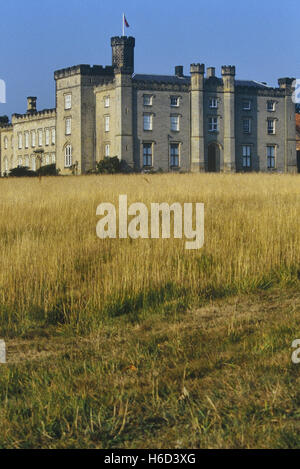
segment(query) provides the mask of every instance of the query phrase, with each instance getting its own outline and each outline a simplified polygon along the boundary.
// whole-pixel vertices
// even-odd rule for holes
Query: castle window
[[[22,166],[22,159],[21,155],[18,159],[18,165],[19,167]]]
[[[106,108],[110,107],[110,97],[108,96],[106,96],[104,102],[105,108]]]
[[[146,114],[143,116],[144,130],[147,131],[151,131],[153,127],[153,119],[151,114]]]
[[[43,133],[41,129],[39,129],[38,132],[38,145],[41,146],[42,146],[43,142]]]
[[[179,107],[179,97],[177,96],[171,96],[170,101],[171,106],[174,107]]]
[[[210,108],[214,108],[217,109],[218,107],[218,103],[217,98],[209,98],[209,106]]]
[[[174,131],[178,131],[180,130],[179,125],[179,116],[171,116],[171,130]]]
[[[152,106],[153,96],[151,95],[144,95],[143,98],[143,105],[146,106]]]
[[[48,165],[49,165],[50,161],[49,160],[49,154],[46,154],[45,159],[45,164]]]
[[[275,134],[275,120],[273,119],[268,119],[268,123],[267,128],[268,134]]]
[[[251,120],[249,119],[243,119],[243,133],[247,133],[247,134],[251,133]]]
[[[7,149],[8,147],[8,139],[6,136],[4,139],[4,148]]]
[[[36,132],[34,131],[32,131],[31,136],[31,142],[33,149],[36,145]]]
[[[72,105],[72,95],[70,94],[66,94],[65,97],[65,110],[71,109]]]
[[[52,153],[52,164],[55,164],[56,160],[55,153]]]
[[[244,169],[251,168],[251,146],[249,145],[243,145],[242,150],[242,156],[243,158],[242,165]]]
[[[18,135],[18,149],[22,149],[22,135],[20,132]]]
[[[8,171],[8,161],[7,157],[5,157],[4,162],[4,168],[6,174]]]
[[[110,116],[105,116],[105,132],[109,132],[110,130]]]
[[[107,144],[105,146],[105,157],[109,157],[110,155],[110,146],[111,145]]]
[[[72,165],[72,149],[71,145],[67,145],[65,149],[65,167],[71,167]]]
[[[29,146],[29,133],[27,132],[25,132],[25,148],[28,148]]]
[[[275,102],[273,101],[267,101],[267,111],[272,112],[276,111],[275,110]]]
[[[144,143],[143,146],[143,166],[147,166],[151,167],[152,165],[152,143]]]
[[[71,133],[71,118],[69,117],[70,118],[66,118],[65,121],[65,133],[66,135],[70,135]]]
[[[171,144],[170,147],[170,166],[173,167],[179,167],[179,144]]]
[[[32,171],[36,171],[36,158],[34,157],[32,157]]]
[[[51,141],[52,145],[55,145],[56,139],[56,129],[54,128],[52,128],[51,133]]]
[[[275,147],[274,145],[270,145],[268,146],[267,147],[267,165],[268,169],[275,169]]]
[[[209,132],[217,132],[218,130],[218,118],[216,117],[209,117],[208,122],[208,128]]]
[[[45,130],[45,145],[49,146],[47,145],[49,145],[50,133],[48,128],[46,129]]]
[[[27,154],[25,157],[25,167],[27,167],[28,169],[29,165],[29,157]]]
[[[251,110],[251,101],[249,100],[244,100],[243,103],[243,110]]]

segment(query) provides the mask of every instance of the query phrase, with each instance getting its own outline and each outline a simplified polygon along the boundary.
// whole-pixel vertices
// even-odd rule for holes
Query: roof
[[[182,84],[189,85],[191,81],[191,76],[186,76],[180,77],[173,75],[166,75],[144,74],[134,74],[133,77],[133,81],[153,82],[157,83],[168,84],[175,84],[179,85]],[[249,87],[260,89],[266,89],[271,88],[263,83],[252,80],[236,80],[235,82],[236,86]],[[212,77],[216,80],[222,84],[222,79],[217,77]]]
[[[186,76],[182,77],[180,77],[173,75],[169,75],[141,74],[135,74],[133,77],[133,81],[154,82],[158,83],[173,84],[185,84],[189,85],[190,83],[190,77]]]

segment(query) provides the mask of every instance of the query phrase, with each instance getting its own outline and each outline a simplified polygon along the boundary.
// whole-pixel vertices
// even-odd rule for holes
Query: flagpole
[[[122,31],[124,37],[125,35],[125,22],[124,18],[125,16],[123,12],[122,21]]]

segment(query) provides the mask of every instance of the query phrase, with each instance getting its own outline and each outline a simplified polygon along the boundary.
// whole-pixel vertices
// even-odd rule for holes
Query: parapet
[[[225,65],[221,67],[221,70],[222,76],[235,76],[236,74],[236,70],[235,66],[229,65]]]
[[[53,109],[46,109],[39,111],[23,114],[14,113],[12,116],[13,123],[19,122],[22,121],[28,121],[43,118],[47,118],[56,117],[56,108],[51,108]]]
[[[193,73],[204,74],[205,72],[205,64],[196,63],[198,64],[196,64],[194,63],[190,65],[190,73],[193,74]]]
[[[55,80],[75,75],[96,76],[109,76],[113,75],[113,66],[106,66],[104,67],[100,65],[96,65],[92,66],[86,64],[78,65],[58,70],[54,72],[54,78]]]

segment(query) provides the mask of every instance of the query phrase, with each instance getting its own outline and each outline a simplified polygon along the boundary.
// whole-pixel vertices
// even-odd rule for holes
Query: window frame
[[[170,96],[170,106],[174,108],[174,107],[177,108],[180,106],[180,96],[175,95],[171,95],[173,96]],[[174,104],[172,101],[172,100],[176,100]]]
[[[245,145],[242,145],[242,166],[243,170],[248,170],[252,168],[252,145],[247,144],[243,144]],[[246,164],[243,163],[247,162],[246,163]],[[245,150],[247,151],[244,151]]]
[[[179,168],[180,166],[180,143],[176,143],[172,142],[171,144],[170,142],[170,167],[173,168]],[[172,154],[172,149],[175,149],[173,148],[177,149],[177,154]],[[174,164],[174,161],[171,161],[175,158],[176,159],[177,157],[177,164]]]
[[[72,167],[72,146],[73,145],[69,144],[65,146],[64,157],[64,166],[65,168],[69,168]]]
[[[105,132],[109,132],[110,130],[110,115],[105,115],[104,118],[104,128]]]
[[[268,118],[267,121],[267,131],[268,135],[275,135],[276,133],[276,119]],[[273,124],[272,127],[270,126],[271,122]],[[270,131],[271,130],[273,131]]]
[[[267,168],[268,170],[272,170],[276,169],[276,145],[270,145],[272,144],[268,145],[267,146]],[[269,154],[269,150],[273,149],[273,154]],[[272,162],[274,163],[272,167]]]
[[[153,114],[149,113],[145,113],[144,115],[143,113],[143,130],[146,132],[148,132],[153,130]],[[148,126],[146,124],[146,119],[149,119],[149,128],[147,128]]]
[[[173,132],[179,132],[180,130],[180,115],[171,115],[170,118],[170,130]],[[176,126],[174,126],[174,122],[176,122]],[[176,119],[175,121],[173,120]]]
[[[65,118],[65,135],[67,136],[71,135],[72,131],[72,118],[69,116]]]
[[[72,107],[72,93],[66,93],[64,96],[64,109],[66,110],[70,110]],[[67,104],[67,100],[69,99],[69,104]]]
[[[252,109],[252,104],[251,100],[243,100],[242,105],[243,112],[244,111],[251,111]],[[248,106],[245,105],[248,104]]]
[[[154,167],[153,166],[153,142],[143,142],[143,167],[148,168]],[[147,148],[151,150],[150,151],[149,153],[145,153],[145,149]],[[148,158],[150,158],[150,165],[148,159]],[[146,161],[145,159],[146,157]]]
[[[144,94],[143,97],[143,106],[144,106],[148,107],[153,105],[153,95],[149,94]],[[149,98],[149,102],[146,102],[146,99]]]
[[[270,112],[275,112],[276,110],[276,104],[274,100],[268,100],[267,103],[267,111]],[[269,104],[272,104],[272,108],[269,108]]]
[[[219,121],[218,117],[214,116],[209,116],[208,119],[208,132],[213,133],[217,133],[219,130]],[[216,122],[213,122],[214,121]]]
[[[209,108],[212,109],[218,109],[218,98],[216,97],[209,97]],[[215,103],[215,105],[212,104]]]

